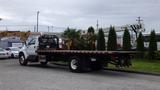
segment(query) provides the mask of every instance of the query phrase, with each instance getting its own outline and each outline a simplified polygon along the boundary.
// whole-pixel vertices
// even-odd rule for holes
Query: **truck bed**
[[[138,52],[136,51],[97,51],[83,50],[62,50],[48,49],[38,49],[36,52],[39,54],[52,53],[64,53],[68,54],[66,53],[70,54],[68,53],[79,54],[102,54],[106,55],[111,54],[134,54]]]

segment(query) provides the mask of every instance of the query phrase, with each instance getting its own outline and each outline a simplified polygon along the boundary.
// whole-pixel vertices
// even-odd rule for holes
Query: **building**
[[[5,38],[1,38],[0,41],[0,47],[4,48],[11,47],[17,47],[21,48],[23,45],[23,44],[19,37],[3,37]]]

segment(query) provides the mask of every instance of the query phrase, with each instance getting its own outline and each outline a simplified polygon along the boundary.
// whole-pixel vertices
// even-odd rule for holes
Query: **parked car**
[[[9,54],[5,49],[1,48],[0,49],[0,58],[9,58]]]
[[[18,58],[19,50],[21,50],[17,47],[9,47],[4,50],[7,50],[11,58]]]

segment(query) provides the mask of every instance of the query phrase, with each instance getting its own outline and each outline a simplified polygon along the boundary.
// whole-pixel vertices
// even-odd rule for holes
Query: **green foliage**
[[[127,51],[131,49],[131,41],[130,34],[127,28],[126,27],[123,35],[123,50],[126,50]]]
[[[133,67],[127,68],[123,68],[123,70],[131,71],[146,72],[151,73],[160,74],[160,61],[156,60],[150,61],[146,59],[133,59],[132,61]],[[109,64],[108,68],[114,69],[118,69],[116,67],[111,64]]]
[[[89,50],[95,50],[96,49],[95,44],[97,36],[94,34],[94,28],[92,26],[88,28],[87,36],[86,40],[87,40],[89,46],[88,47]]]
[[[69,39],[79,39],[80,37],[80,31],[76,31],[76,29],[73,29],[67,28],[64,32],[62,36]]]
[[[159,68],[160,64],[160,61],[156,60],[148,61],[150,60],[140,59],[138,60],[133,60],[133,66],[135,66],[131,69],[134,71],[140,71],[145,72],[156,73],[160,73],[160,66]]]
[[[155,52],[156,56],[156,60],[160,60],[160,51],[157,51]]]
[[[86,40],[82,38],[78,39],[79,40],[76,39],[72,42],[74,42],[74,50],[90,50],[90,47]]]
[[[105,41],[103,29],[101,29],[103,28],[99,29],[97,40],[97,50],[103,51],[104,49],[105,51]]]
[[[109,32],[107,45],[107,49],[108,51],[117,50],[117,37],[114,27],[111,26]]]
[[[80,41],[80,31],[78,31],[75,29],[73,29],[67,28],[62,35],[62,37],[63,37],[69,41],[67,42],[71,42],[70,49],[77,49],[78,46],[76,46],[80,44],[78,44]]]
[[[142,33],[140,33],[137,39],[137,51],[141,51],[144,52],[144,41]]]
[[[144,56],[144,41],[142,33],[140,31],[140,33],[137,39],[137,44],[136,48],[137,46],[137,51],[140,51],[140,53],[138,57],[143,58]]]
[[[88,28],[88,33],[90,33],[94,34],[94,28],[92,26]]]
[[[91,27],[87,30],[89,31],[86,36],[85,34],[84,37],[81,35],[80,31],[78,31],[75,29],[73,29],[67,28],[62,35],[64,38],[68,40],[68,42],[72,42],[70,48],[76,50],[95,50],[95,46],[96,36],[94,33],[94,29],[95,28]]]
[[[149,49],[149,59],[155,59],[155,51],[157,51],[157,40],[156,35],[154,30],[152,31],[151,32],[150,36]]]

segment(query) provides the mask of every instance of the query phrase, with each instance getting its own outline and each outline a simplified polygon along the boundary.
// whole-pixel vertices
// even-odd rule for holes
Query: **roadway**
[[[20,66],[18,62],[18,59],[5,59],[1,60],[0,58],[0,90],[160,90],[160,76],[146,75],[141,74],[129,73],[110,71],[103,71],[105,70],[95,72],[79,73],[72,73],[68,68],[64,66],[50,65],[46,67],[40,65],[35,63],[33,64],[29,64],[29,66]]]

